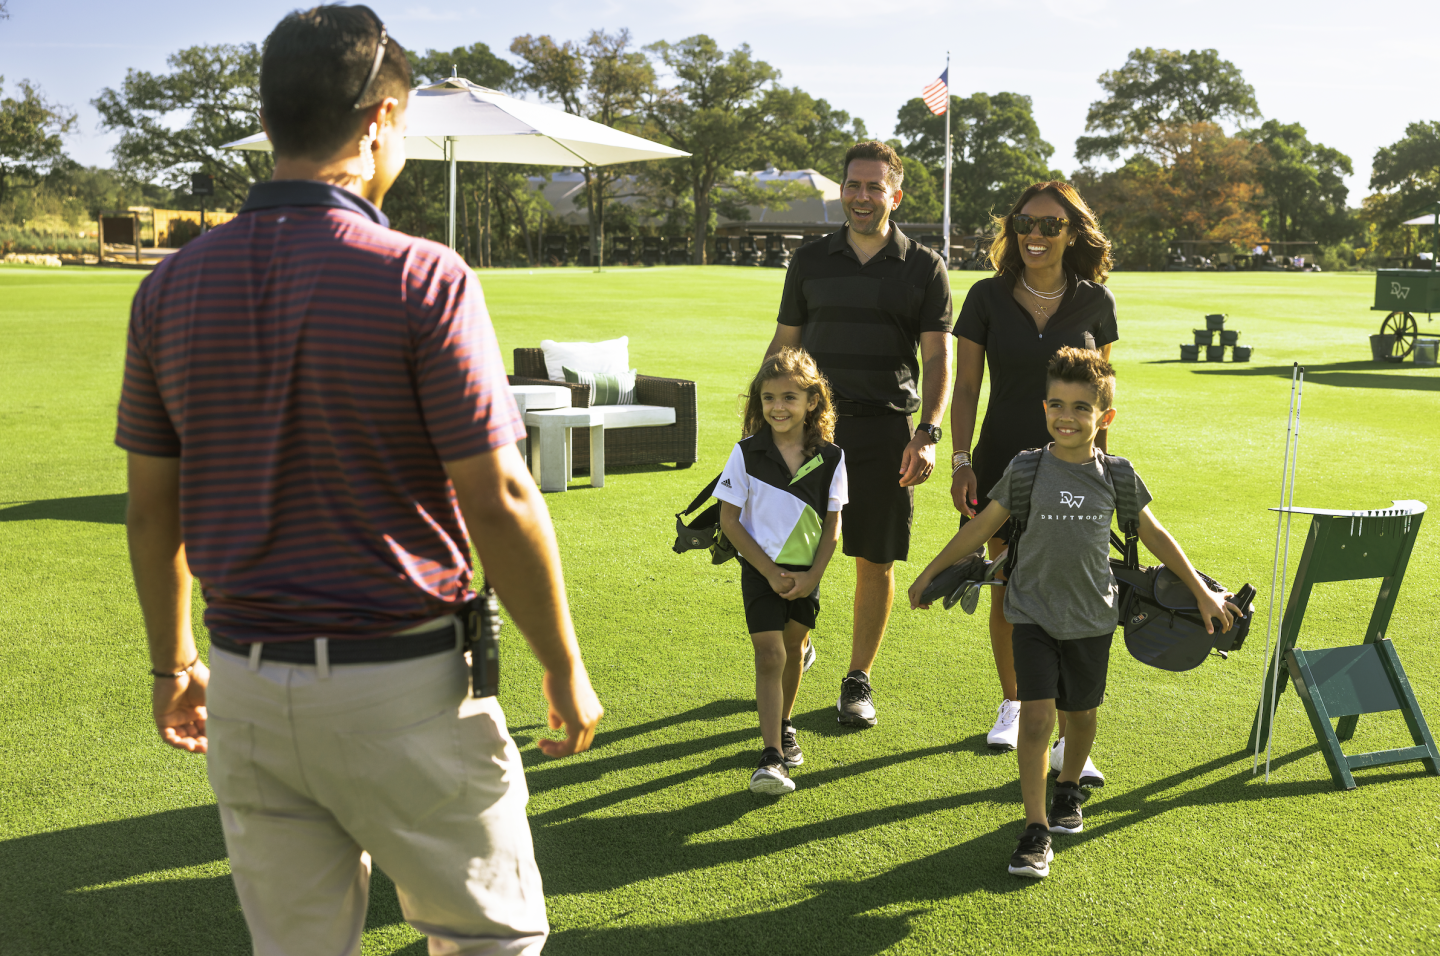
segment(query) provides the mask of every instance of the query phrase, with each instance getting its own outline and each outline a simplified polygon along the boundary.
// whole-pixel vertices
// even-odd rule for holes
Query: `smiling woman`
[[[988,505],[988,493],[1013,457],[1021,451],[1049,443],[1045,417],[1046,365],[1062,346],[1096,349],[1107,359],[1117,335],[1114,297],[1104,285],[1111,264],[1110,245],[1083,199],[1068,182],[1038,182],[1024,191],[1008,215],[996,223],[1002,230],[990,250],[996,274],[971,287],[956,321],[957,367],[951,410],[955,452],[952,458],[952,500],[966,520]],[[1018,708],[1010,627],[1003,614],[1003,587],[992,592],[990,627],[993,653],[1004,698],[987,741],[995,749],[1014,749],[1018,733]],[[978,442],[972,447],[979,397],[987,363],[992,377],[990,399]],[[989,543],[992,559],[1009,545],[1008,522]],[[1104,451],[1109,430],[1101,430],[1095,443]]]

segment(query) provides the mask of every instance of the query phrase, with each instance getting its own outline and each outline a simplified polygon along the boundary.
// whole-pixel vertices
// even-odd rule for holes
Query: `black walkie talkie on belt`
[[[486,580],[477,596],[467,604],[463,613],[467,649],[471,651],[472,693],[476,699],[498,695],[499,670],[498,641],[502,622],[497,595]]]

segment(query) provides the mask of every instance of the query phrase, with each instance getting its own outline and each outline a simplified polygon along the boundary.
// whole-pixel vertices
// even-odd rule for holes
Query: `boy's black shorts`
[[[1063,711],[1083,711],[1098,707],[1103,702],[1113,633],[1089,638],[1062,640],[1053,639],[1041,626],[1028,623],[1013,624],[1012,644],[1019,699],[1023,701],[1054,699],[1056,708]]]
[[[766,577],[740,557],[742,595],[748,632],[752,634],[770,631],[783,631],[787,621],[794,620],[809,629],[814,629],[820,607],[818,586],[809,596],[795,600],[785,600],[775,592]],[[809,567],[780,564],[781,568],[788,571],[808,571]]]

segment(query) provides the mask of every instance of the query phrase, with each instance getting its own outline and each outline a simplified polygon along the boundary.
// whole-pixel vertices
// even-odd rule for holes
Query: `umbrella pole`
[[[456,246],[456,208],[457,174],[455,154],[456,144],[456,137],[446,137],[445,144],[445,154],[448,165],[448,207],[447,244],[453,251]]]

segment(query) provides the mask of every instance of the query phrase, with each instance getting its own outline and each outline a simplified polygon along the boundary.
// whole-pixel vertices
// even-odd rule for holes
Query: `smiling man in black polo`
[[[786,346],[806,348],[829,381],[839,414],[834,441],[845,451],[851,491],[842,519],[843,553],[856,558],[857,572],[851,659],[837,706],[840,723],[868,727],[876,723],[869,676],[887,625],[894,594],[893,561],[907,559],[913,507],[913,488],[931,475],[950,386],[952,305],[945,265],[937,253],[908,239],[889,219],[902,200],[903,166],[893,149],[877,141],[855,144],[846,154],[842,190],[847,226],[798,250],[790,265],[769,356]]]

